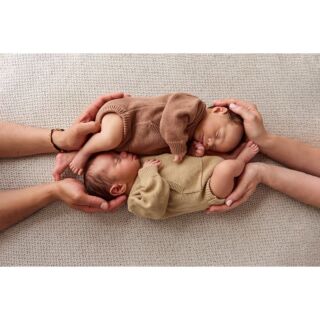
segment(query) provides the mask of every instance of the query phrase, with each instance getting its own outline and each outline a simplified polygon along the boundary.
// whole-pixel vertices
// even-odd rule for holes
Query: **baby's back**
[[[124,137],[122,143],[115,149],[118,151],[126,151],[141,155],[148,155],[166,153],[164,152],[179,153],[177,149],[186,148],[186,141],[193,136],[195,129],[205,112],[206,107],[204,103],[196,97],[182,93],[175,93],[166,95],[150,97],[128,97],[112,100],[106,103],[99,111],[95,120],[100,122],[104,116],[109,113],[116,113],[121,117],[124,127]],[[186,127],[179,131],[181,124]]]
[[[158,156],[142,157],[142,163],[151,159],[158,159],[162,161],[158,173],[166,187],[155,196],[154,191],[156,187],[149,186],[148,192],[145,191],[146,186],[143,176],[137,178],[130,193],[128,201],[128,210],[142,217],[154,219],[162,219],[192,212],[200,211],[206,209],[212,204],[222,204],[224,200],[216,198],[211,192],[209,184],[209,180],[216,165],[224,159],[216,156],[195,157],[187,156],[180,165],[173,162],[173,156],[170,154],[163,154]],[[136,202],[134,197],[145,197],[142,202]],[[156,184],[156,178],[152,179]]]

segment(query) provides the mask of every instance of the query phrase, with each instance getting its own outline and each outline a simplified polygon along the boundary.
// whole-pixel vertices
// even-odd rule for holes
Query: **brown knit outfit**
[[[174,93],[166,95],[154,97],[127,97],[109,101],[100,109],[96,117],[96,121],[101,122],[103,116],[109,113],[116,113],[122,117],[124,128],[124,138],[120,145],[114,150],[118,151],[126,151],[141,155],[145,155],[160,154],[166,152],[170,152],[173,154],[179,154],[187,152],[187,142],[192,139],[196,128],[206,113],[206,105],[198,97],[183,93]]]

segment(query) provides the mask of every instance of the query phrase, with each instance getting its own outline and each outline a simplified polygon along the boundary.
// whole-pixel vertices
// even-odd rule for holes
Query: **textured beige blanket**
[[[101,93],[122,91],[135,95],[157,95],[177,91],[189,92],[200,97],[209,104],[215,98],[236,97],[255,102],[264,116],[266,127],[272,132],[298,138],[320,147],[320,55],[72,55],[0,55],[0,119],[25,124],[50,128],[57,127],[67,127],[82,110]],[[320,214],[318,210],[299,203],[261,185],[248,202],[231,213],[208,216],[202,213],[192,214],[159,222],[140,219],[128,213],[124,206],[115,214],[104,214],[90,215],[72,210],[62,203],[56,203],[38,212],[30,218],[0,234],[0,265],[45,265],[74,266],[102,265],[106,266],[133,265],[207,266],[228,265],[320,265]],[[53,154],[13,160],[0,161],[0,188],[17,188],[50,181],[54,160]],[[257,160],[271,162],[260,155]]]

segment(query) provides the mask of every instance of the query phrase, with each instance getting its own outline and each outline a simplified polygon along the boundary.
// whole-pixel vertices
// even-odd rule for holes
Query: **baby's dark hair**
[[[231,121],[235,122],[237,124],[243,125],[243,121],[242,117],[232,111],[228,108],[228,113],[227,113]],[[214,108],[214,104],[213,106],[210,106],[209,109],[210,109]]]
[[[96,154],[89,160],[85,168],[84,173],[84,184],[88,194],[95,196],[100,197],[108,201],[109,201],[115,198],[115,196],[111,195],[110,190],[112,185],[114,181],[108,177],[105,170],[99,171],[95,171],[93,163],[95,159],[100,154]]]
[[[237,124],[243,125],[243,121],[242,117],[235,113],[229,109],[228,110],[228,114],[230,118],[230,120],[236,123]]]

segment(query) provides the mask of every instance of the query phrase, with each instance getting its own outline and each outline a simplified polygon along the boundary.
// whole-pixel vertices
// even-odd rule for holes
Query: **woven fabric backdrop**
[[[0,119],[28,125],[50,128],[67,127],[86,106],[102,93],[121,91],[135,95],[157,95],[178,91],[187,92],[199,97],[208,103],[217,98],[235,97],[255,102],[264,116],[265,125],[271,132],[297,138],[320,147],[320,55],[183,55],[177,54],[145,55],[116,54],[101,55],[75,54],[69,55],[33,54],[29,55],[0,55]],[[206,215],[202,213],[191,214],[159,222],[140,219],[127,212],[126,207],[122,207],[116,214],[99,214],[91,215],[73,210],[62,203],[57,202],[39,211],[31,217],[0,234],[0,265],[5,266],[169,266],[222,266],[320,265],[320,211],[297,202],[264,186],[260,186],[247,203],[227,214]],[[54,164],[54,154],[17,159],[0,160],[0,189],[19,188],[51,181],[51,174]],[[259,154],[255,161],[272,162]]]

